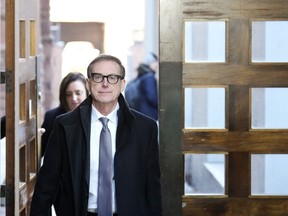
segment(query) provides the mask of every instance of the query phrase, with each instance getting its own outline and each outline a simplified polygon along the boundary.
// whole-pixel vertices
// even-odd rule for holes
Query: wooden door
[[[186,215],[200,216],[207,215],[244,215],[287,215],[288,209],[287,176],[286,171],[288,151],[287,99],[288,75],[287,41],[288,1],[232,0],[184,0],[180,1],[169,0],[160,2],[160,143],[163,190],[164,216]]]
[[[6,216],[19,215],[29,215],[29,208],[38,169],[38,147],[37,120],[38,114],[37,89],[37,76],[38,68],[37,61],[39,42],[39,17],[38,0],[6,0],[6,26],[5,30],[6,38],[6,69],[5,73],[6,81],[6,189],[5,193],[6,197]]]

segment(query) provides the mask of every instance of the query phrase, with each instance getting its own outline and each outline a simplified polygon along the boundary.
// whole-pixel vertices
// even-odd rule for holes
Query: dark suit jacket
[[[43,123],[41,127],[45,129],[45,134],[44,132],[41,138],[41,156],[45,156],[44,155],[48,141],[49,138],[52,132],[54,121],[56,118],[58,116],[66,112],[65,110],[59,107],[52,109],[46,112],[45,114]]]
[[[90,150],[91,106],[92,100],[90,95],[81,105],[71,112],[60,116],[56,118],[54,128],[49,141],[44,159],[44,163],[40,170],[36,184],[31,206],[31,216],[36,216],[47,215],[51,206],[61,178],[62,184],[58,215],[65,216],[79,216],[86,215],[89,190]],[[126,102],[121,94],[118,101],[120,106],[118,114],[118,124],[116,138],[116,151],[114,159],[114,172],[116,196],[116,203],[119,216],[162,216],[162,208],[159,157],[158,142],[158,130],[156,122],[150,118],[128,108]]]

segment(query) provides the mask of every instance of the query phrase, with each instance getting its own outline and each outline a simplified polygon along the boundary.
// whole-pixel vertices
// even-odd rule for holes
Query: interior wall
[[[66,43],[70,41],[86,41],[91,42],[94,46],[94,47],[100,51],[100,53],[104,52],[104,23],[94,22],[85,22],[87,23],[81,22],[61,22],[60,25],[60,37],[61,41],[65,42]]]

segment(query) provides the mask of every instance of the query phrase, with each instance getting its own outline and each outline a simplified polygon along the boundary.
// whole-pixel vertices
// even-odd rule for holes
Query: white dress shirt
[[[108,116],[104,116],[96,110],[96,109],[92,104],[91,123],[90,148],[90,177],[89,192],[88,209],[97,209],[97,203],[98,181],[98,177],[99,155],[99,149],[100,133],[102,129],[102,123],[100,122],[99,118],[103,117],[107,117],[109,119],[108,123],[108,127],[110,131],[111,135],[112,145],[113,165],[114,168],[114,158],[115,153],[116,149],[116,134],[118,119],[117,112],[119,108],[119,103],[116,107]],[[113,212],[116,212],[115,189],[115,182],[113,178],[112,187],[112,195],[113,199],[112,204],[112,208]],[[114,176],[114,172],[112,175]],[[114,169],[113,167],[113,173]]]

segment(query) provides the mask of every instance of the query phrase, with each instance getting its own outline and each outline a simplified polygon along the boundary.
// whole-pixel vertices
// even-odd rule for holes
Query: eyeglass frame
[[[107,81],[109,84],[117,84],[120,78],[122,80],[124,79],[123,76],[115,74],[104,75],[100,73],[90,73],[90,78],[93,82],[98,83],[102,83],[104,80],[105,77]],[[102,80],[99,82],[95,81],[94,78],[95,75],[102,76]],[[111,83],[109,80],[109,77],[113,77],[111,76],[115,76],[117,79],[115,83]]]

